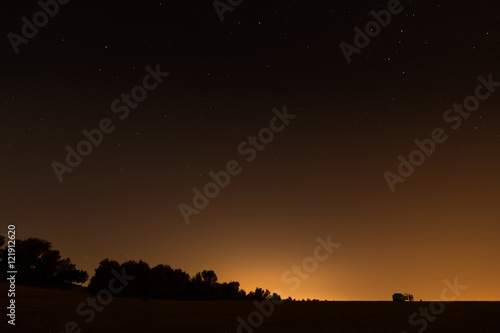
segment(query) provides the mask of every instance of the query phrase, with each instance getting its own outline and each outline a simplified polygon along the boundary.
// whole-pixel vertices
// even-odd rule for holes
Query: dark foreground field
[[[95,318],[89,324],[84,321],[90,318],[88,305],[82,308],[86,314],[80,317],[76,308],[90,296],[78,290],[66,291],[49,290],[27,287],[18,287],[16,301],[17,305],[16,326],[7,325],[7,317],[2,314],[1,332],[66,332],[66,324],[71,321],[77,322],[78,328],[69,326],[67,332],[92,332],[120,333],[127,332],[239,332],[237,319],[240,315],[247,323],[249,315],[258,309],[250,301],[174,302],[168,301],[115,298],[99,312],[95,311]],[[422,327],[422,321],[414,327],[409,324],[410,315],[421,308],[429,308],[428,302],[401,303],[385,302],[288,302],[277,306],[269,317],[264,317],[263,325],[254,329],[253,332],[286,332],[389,332],[400,333],[401,331],[416,332]],[[500,302],[457,302],[446,305],[444,312],[436,318],[434,322],[428,322],[427,332],[467,332],[496,333],[500,332]],[[7,303],[6,285],[2,283],[1,303],[4,310]],[[255,314],[254,320],[258,320],[260,316]],[[243,328],[240,332],[252,332]],[[420,315],[414,320],[422,320]]]

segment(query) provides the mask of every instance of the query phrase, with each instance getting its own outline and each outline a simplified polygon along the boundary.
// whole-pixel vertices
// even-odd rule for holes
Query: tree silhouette
[[[144,261],[140,260],[139,262],[133,261],[127,261],[120,266],[125,269],[126,274],[131,275],[135,277],[128,285],[121,294],[122,296],[135,297],[146,298],[150,296],[151,287],[150,283],[151,279],[151,269],[149,265]]]
[[[208,270],[210,271],[204,270],[201,274],[202,278],[204,283],[208,284],[210,286],[214,286],[217,282],[218,279],[217,276],[213,270]]]
[[[100,262],[99,267],[95,270],[95,274],[91,279],[88,288],[88,292],[95,294],[99,291],[103,289],[107,289],[110,281],[114,276],[112,273],[113,270],[120,271],[120,264],[116,261],[110,261],[109,259],[105,259]]]
[[[84,283],[88,278],[88,274],[82,270],[77,270],[75,265],[71,263],[70,258],[61,259],[59,250],[52,250],[52,243],[38,238],[29,238],[25,240],[16,240],[16,268],[18,273],[17,278],[17,282],[21,284],[31,284],[40,285],[47,284],[78,283]],[[0,251],[0,268],[3,275],[7,271],[8,251],[4,249]]]
[[[183,294],[188,286],[190,278],[188,274],[179,269],[173,269],[167,265],[158,265],[151,270],[150,291],[150,298],[171,299],[183,299],[187,298]]]
[[[232,282],[228,283],[224,283],[220,284],[217,286],[216,299],[225,300],[235,300],[240,298],[240,292],[239,288],[240,284],[237,282]]]
[[[256,288],[255,292],[254,293],[255,300],[266,300],[270,298],[271,296],[271,295],[270,291],[266,289],[265,291],[261,288]]]

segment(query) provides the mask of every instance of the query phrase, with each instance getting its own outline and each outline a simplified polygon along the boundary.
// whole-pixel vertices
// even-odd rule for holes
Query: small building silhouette
[[[395,293],[392,295],[393,301],[402,301],[400,302],[411,301],[409,302],[413,301],[413,296],[412,294],[404,293]]]

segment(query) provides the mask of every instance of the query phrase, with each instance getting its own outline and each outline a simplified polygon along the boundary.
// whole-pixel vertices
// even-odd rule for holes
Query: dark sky
[[[144,260],[152,265],[166,263],[192,273],[213,268],[221,281],[239,280],[246,291],[262,286],[297,298],[386,300],[393,292],[412,291],[416,298],[438,299],[445,279],[459,281],[468,286],[462,300],[499,300],[499,242],[499,92],[493,92],[455,129],[442,118],[446,111],[475,93],[479,76],[498,78],[499,31],[496,1],[400,1],[404,11],[392,16],[391,22],[348,64],[338,44],[353,43],[356,26],[362,29],[373,19],[369,12],[387,9],[387,1],[243,1],[221,21],[211,1],[69,1],[16,53],[7,34],[21,35],[24,15],[30,22],[41,7],[34,1],[5,1],[2,8],[1,87],[2,118],[0,131],[2,203],[2,233],[8,224],[16,224],[19,238],[43,237],[91,275],[101,259]],[[192,206],[193,188],[202,189],[211,179],[208,173],[223,171],[230,160],[237,160],[243,171],[186,225],[178,206],[182,203]],[[434,128],[442,128],[448,138],[402,183],[397,183],[393,193],[383,175],[387,171],[398,173],[399,155],[407,158],[416,147],[414,140],[429,139]],[[54,161],[65,163],[67,145],[75,149],[84,136],[82,130],[94,130],[105,117],[116,127],[60,183],[52,167]],[[342,245],[293,291],[282,278],[284,272],[313,254],[318,237],[328,237]],[[171,73],[123,120],[111,109],[112,102],[143,83],[147,66]],[[238,151],[239,144],[258,134],[283,107],[296,116],[250,163]]]

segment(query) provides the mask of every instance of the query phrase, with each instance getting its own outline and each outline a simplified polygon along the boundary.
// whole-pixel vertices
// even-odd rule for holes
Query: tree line
[[[89,293],[96,294],[101,290],[108,288],[109,283],[117,273],[126,272],[126,274],[134,277],[123,291],[116,296],[173,300],[252,300],[281,299],[279,295],[270,293],[268,289],[257,288],[253,291],[247,292],[240,288],[239,282],[220,283],[215,272],[211,270],[205,270],[192,276],[180,269],[174,269],[170,266],[161,264],[151,268],[145,261],[128,261],[121,264],[114,260],[104,259],[100,263],[89,283],[88,288]],[[15,246],[17,277],[17,283],[27,285],[50,286],[60,286],[75,283],[85,283],[89,277],[87,272],[77,269],[69,258],[61,258],[60,252],[52,249],[52,243],[38,238],[29,238],[25,240],[16,240]],[[0,236],[0,274],[2,278],[6,278],[8,249],[4,247],[5,243],[4,237]]]

